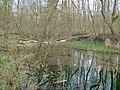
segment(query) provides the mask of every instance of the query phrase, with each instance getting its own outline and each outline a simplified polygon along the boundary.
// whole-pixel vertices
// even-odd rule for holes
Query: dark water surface
[[[59,59],[54,62],[46,69],[44,73],[37,72],[35,76],[34,75],[34,79],[37,83],[42,89],[39,90],[120,90],[120,56],[118,55],[106,54],[102,54],[90,51],[81,51],[73,50],[72,53],[72,61],[71,59],[67,61],[63,62]]]

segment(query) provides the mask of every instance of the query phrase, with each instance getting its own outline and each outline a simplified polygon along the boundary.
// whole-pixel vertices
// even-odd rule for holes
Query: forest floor
[[[99,52],[104,53],[111,53],[120,54],[120,46],[117,47],[116,45],[120,42],[120,36],[116,35],[107,34],[105,35],[101,34],[97,35],[99,34],[87,33],[89,34],[85,34],[75,35],[71,36],[60,39],[58,39],[53,42],[43,42],[43,44],[55,46],[53,45],[60,45],[70,48],[72,48],[80,50],[90,50]],[[37,40],[31,40],[27,39],[27,40],[22,39],[24,40],[19,40],[15,45],[18,47],[23,47],[23,46],[27,48],[34,48],[30,46],[34,46],[35,47],[38,42]],[[112,45],[106,46],[105,43],[105,39],[110,39],[112,43],[110,44]],[[7,52],[8,50],[5,48],[0,48],[0,52],[1,51]]]

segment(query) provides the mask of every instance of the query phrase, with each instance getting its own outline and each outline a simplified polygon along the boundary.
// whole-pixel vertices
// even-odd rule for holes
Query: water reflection
[[[69,66],[67,61],[67,65],[61,63],[60,60],[57,60],[56,64],[50,66],[44,73],[38,72],[37,71],[35,79],[38,83],[36,84],[43,88],[43,90],[120,90],[120,85],[119,60],[120,57],[117,55],[112,55],[96,53],[91,51],[78,51],[74,50],[72,53],[72,60],[69,61]]]
[[[81,72],[78,76],[79,79],[76,80],[81,84],[81,89],[88,90],[118,90],[119,88],[119,86],[117,85],[119,81],[118,80],[119,73],[118,72],[119,68],[118,64],[119,66],[119,56],[117,55],[108,55],[96,53],[91,51],[87,52],[81,52],[73,51],[73,57],[74,55],[72,65],[74,65],[73,67],[77,66],[78,68],[79,66],[79,71]]]

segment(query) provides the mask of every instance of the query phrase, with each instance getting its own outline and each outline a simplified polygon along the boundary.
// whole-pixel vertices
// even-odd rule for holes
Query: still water
[[[70,60],[65,61],[63,62],[59,59],[48,67],[43,73],[39,72],[36,73],[33,79],[41,89],[37,89],[40,90],[120,90],[120,56],[118,55],[108,54],[104,54],[98,53],[91,51],[81,51],[73,50],[71,56]]]

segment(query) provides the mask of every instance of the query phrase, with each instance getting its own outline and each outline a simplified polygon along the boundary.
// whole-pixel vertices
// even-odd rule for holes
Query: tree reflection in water
[[[36,74],[36,79],[38,83],[39,87],[41,87],[46,90],[120,90],[120,81],[119,64],[119,56],[117,55],[110,55],[108,56],[107,54],[105,55],[97,53],[90,51],[86,52],[80,51],[73,51],[72,58],[72,59],[69,66],[64,64],[65,65],[61,64],[61,68],[60,66],[56,64],[57,65],[52,65],[42,74]]]

